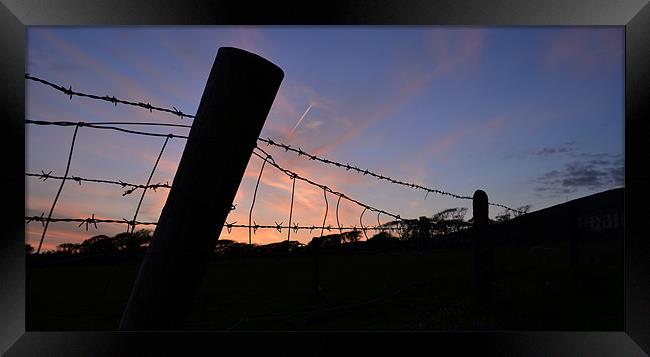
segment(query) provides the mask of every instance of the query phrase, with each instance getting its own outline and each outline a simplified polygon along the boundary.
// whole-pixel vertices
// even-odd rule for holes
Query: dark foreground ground
[[[623,266],[622,241],[618,239],[600,239],[580,244],[580,273],[576,275],[570,265],[568,242],[524,247],[503,246],[495,248],[495,278],[492,287],[493,303],[487,311],[478,309],[472,294],[472,252],[470,248],[453,247],[430,249],[340,253],[324,253],[321,262],[321,281],[323,300],[311,299],[311,258],[307,255],[278,258],[257,258],[219,259],[211,262],[187,325],[188,330],[559,330],[610,331],[623,329]],[[137,259],[118,262],[101,262],[77,264],[41,264],[28,266],[27,285],[27,330],[116,330],[139,266]]]

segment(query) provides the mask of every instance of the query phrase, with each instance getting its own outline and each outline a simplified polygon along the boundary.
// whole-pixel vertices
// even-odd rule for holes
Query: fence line
[[[373,172],[367,169],[362,170],[359,166],[341,163],[316,156],[303,151],[299,148],[294,148],[289,145],[275,142],[269,138],[265,139],[259,137],[258,140],[267,144],[283,148],[287,151],[295,152],[299,157],[304,155],[313,160],[354,171],[360,174],[369,175],[374,177],[380,180],[384,180],[391,183],[425,191],[427,197],[429,193],[434,193],[460,199],[471,200],[473,197],[460,195],[445,191],[426,187],[418,184],[403,181],[391,178],[387,176]],[[101,96],[73,91],[71,86],[67,89],[63,86],[26,74],[25,78],[45,84],[67,95],[72,99],[72,96],[78,96],[107,101],[116,105],[120,103],[140,107],[150,111],[154,110],[171,113],[178,116],[182,119],[183,117],[194,118],[193,115],[186,114],[173,107],[175,109],[164,108],[153,106],[148,103],[127,101],[107,96]],[[509,207],[502,204],[494,203],[487,204],[498,207],[521,214],[525,214],[526,212]],[[117,130],[129,132],[125,129],[115,129]]]
[[[121,128],[115,125],[176,127],[181,128],[191,128],[191,125],[144,122],[123,122],[117,121],[88,123],[82,122],[30,120],[26,119],[27,124],[51,126],[74,126],[75,128],[65,173],[63,176],[52,175],[52,171],[37,173],[26,173],[26,176],[38,177],[44,181],[50,178],[62,180],[47,218],[42,216],[25,217],[27,222],[40,221],[45,226],[37,250],[39,254],[49,222],[80,222],[80,228],[85,222],[87,230],[89,224],[106,223],[115,223],[128,224],[132,234],[136,225],[157,224],[153,222],[137,222],[137,216],[147,189],[172,188],[168,183],[151,184],[151,180],[168,141],[172,138],[188,139],[183,135],[155,133]],[[368,205],[331,189],[327,186],[310,180],[282,167],[276,163],[272,156],[258,146],[253,154],[264,160],[259,175],[249,214],[248,225],[236,224],[236,222],[224,224],[230,234],[231,228],[249,228],[249,245],[253,242],[250,234],[261,228],[288,229],[287,240],[290,240],[291,230],[310,229],[321,229],[321,237],[325,229],[331,231],[331,226],[325,226],[328,210],[327,191],[338,196],[336,211],[337,225],[340,233],[349,229],[362,231],[367,240],[366,230],[395,230],[400,231],[400,216]],[[111,130],[133,134],[157,137],[164,137],[165,141],[145,185],[112,180],[84,178],[77,176],[68,176],[73,151],[78,129],[83,126],[96,129]],[[79,183],[90,182],[119,185],[123,187],[130,187],[121,196],[126,196],[138,189],[143,190],[132,220],[95,219],[94,215],[90,218],[51,218],[66,179],[71,179]],[[292,192],[288,226],[282,224],[264,225],[251,224],[253,207],[264,167],[267,162],[292,179]],[[326,207],[323,222],[320,226],[301,226],[297,223],[293,224],[292,217],[296,178],[323,190]],[[283,143],[277,143],[269,138],[257,138],[261,143],[280,148],[322,163],[334,166],[396,184],[425,191],[427,195],[433,193],[449,196],[458,199],[472,200],[472,198],[399,180],[347,163],[342,163],[317,156]],[[102,96],[74,91],[71,86],[68,88],[25,73],[25,78],[48,86],[63,93],[71,99],[75,96],[110,102],[116,106],[118,103],[142,108],[153,111],[167,112],[182,117],[193,118],[195,116],[181,112],[176,107],[168,108],[154,106],[149,103],[131,101],[117,98],[113,96]],[[359,219],[360,227],[342,227],[339,220],[339,206],[342,198],[364,208]],[[364,227],[362,220],[366,210],[377,212],[377,226]],[[382,226],[379,218],[382,213],[397,220]],[[488,204],[519,213],[526,213],[494,202]],[[385,227],[397,223],[397,227]],[[231,210],[235,209],[235,205],[231,205]]]
[[[285,149],[285,152],[291,151],[295,153],[300,157],[304,155],[310,159],[317,161],[361,174],[371,176],[384,181],[418,190],[422,190],[426,192],[425,199],[429,193],[434,193],[447,196],[458,199],[473,200],[471,196],[463,196],[441,190],[429,188],[415,183],[410,183],[392,178],[366,169],[363,170],[356,166],[319,157],[304,151],[300,148],[296,149],[287,144],[277,143],[270,139],[258,138],[258,141],[277,147]],[[99,123],[83,123],[85,126],[93,128],[114,130],[128,133],[151,136],[164,137],[173,137],[187,139],[187,136],[171,134],[163,134],[132,130],[125,129],[112,126],[108,124],[153,125],[180,127],[188,128],[192,126],[175,124],[136,122],[132,123],[124,122],[101,122]],[[58,121],[54,122],[50,121],[26,120],[27,124],[65,126],[72,126],[79,123],[66,121]],[[501,208],[521,214],[526,212],[508,207],[502,204],[490,202],[489,205]]]

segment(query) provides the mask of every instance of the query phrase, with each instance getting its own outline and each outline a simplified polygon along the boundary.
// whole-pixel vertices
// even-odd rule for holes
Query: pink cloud
[[[503,117],[497,117],[493,119],[464,126],[446,134],[441,138],[438,139],[423,152],[426,155],[433,155],[441,157],[452,147],[461,143],[466,139],[473,138],[484,137],[493,133],[504,125],[508,120]]]

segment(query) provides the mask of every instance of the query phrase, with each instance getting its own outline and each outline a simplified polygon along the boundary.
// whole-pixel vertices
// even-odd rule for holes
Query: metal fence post
[[[280,68],[260,56],[236,48],[222,47],[218,52],[211,70],[170,191],[153,236],[141,266],[118,330],[181,330],[190,310],[197,289],[202,280],[209,257],[213,250],[227,216],[248,162],[284,75]]]

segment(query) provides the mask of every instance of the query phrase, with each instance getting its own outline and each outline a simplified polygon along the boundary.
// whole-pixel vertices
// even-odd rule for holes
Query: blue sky
[[[194,114],[218,47],[233,46],[261,55],[281,67],[286,74],[261,135],[331,159],[351,163],[391,177],[471,197],[475,189],[485,189],[491,201],[515,207],[531,204],[534,210],[623,185],[624,61],[624,30],[620,27],[131,27],[29,27],[26,72],[79,91],[145,102]],[[467,207],[471,218],[471,201],[455,200],[402,187],[315,163],[269,147],[269,151],[282,166],[371,205],[406,217],[417,217],[453,207]],[[164,139],[80,128],[69,174],[80,176],[145,183]],[[38,83],[28,81],[26,118],[34,120],[180,122],[176,116],[64,95]],[[122,197],[123,188],[97,184],[67,182],[52,217],[132,218],[139,194]],[[27,126],[26,171],[64,173],[73,128]],[[292,181],[270,167],[264,173],[255,207],[255,221],[260,224],[287,223]],[[293,223],[308,225],[323,223],[324,205],[322,191],[297,182]],[[86,232],[72,223],[51,223],[43,247],[52,249],[61,242],[78,241],[96,234],[116,234],[126,226],[102,224],[98,231]],[[60,182],[27,177],[27,215],[47,214]],[[251,158],[228,222],[247,223],[253,190],[262,160]],[[152,182],[171,182],[185,141],[171,139]],[[168,191],[148,192],[137,220],[156,221]],[[341,203],[342,224],[357,225],[362,208]],[[253,241],[264,243],[286,239],[286,231],[258,231]],[[38,242],[43,227],[33,223],[27,226],[28,242]],[[235,230],[222,238],[248,241],[247,230]],[[314,234],[301,233],[291,236],[306,243]],[[376,224],[376,216],[365,214],[365,225]],[[491,206],[491,217],[502,212]],[[336,203],[336,197],[329,196],[330,208]],[[169,133],[169,128],[146,129]],[[337,224],[330,213],[327,224]],[[188,133],[183,128],[172,133]]]

